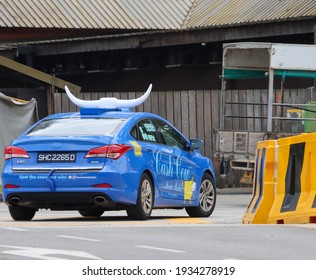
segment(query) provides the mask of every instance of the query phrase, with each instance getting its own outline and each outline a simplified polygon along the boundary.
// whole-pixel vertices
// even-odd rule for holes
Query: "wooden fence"
[[[187,138],[201,138],[205,143],[200,152],[209,158],[213,158],[215,146],[215,131],[219,128],[220,118],[224,118],[225,129],[235,130],[256,131],[266,131],[267,123],[267,90],[240,90],[226,91],[225,96],[225,117],[220,115],[220,90],[193,90],[191,91],[153,91],[145,103],[135,108],[135,111],[142,111],[151,112],[159,115],[166,119],[176,126]],[[315,91],[302,89],[292,89],[284,91],[282,99],[285,103],[294,103],[303,104],[315,100]],[[144,92],[132,92],[112,93],[109,92],[105,93],[81,93],[75,96],[79,98],[89,100],[96,100],[102,97],[114,97],[122,99],[133,99],[141,96]],[[55,113],[77,111],[76,106],[71,103],[65,93],[54,93],[53,98],[53,106]],[[304,131],[302,121],[290,121],[284,120],[281,127],[284,132],[295,133]],[[281,112],[284,117],[288,116],[286,107],[281,109],[274,108],[275,114]],[[280,96],[280,93],[276,92],[276,97]]]

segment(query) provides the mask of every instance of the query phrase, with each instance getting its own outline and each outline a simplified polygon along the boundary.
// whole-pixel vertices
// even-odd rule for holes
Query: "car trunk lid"
[[[95,137],[82,136],[80,137],[41,137],[25,139],[25,137],[20,140],[13,143],[14,150],[12,152],[12,167],[14,171],[37,171],[60,170],[71,170],[75,171],[90,170],[101,170],[105,164],[106,158],[104,157],[86,157],[90,150],[110,144],[113,137],[109,136],[101,136]],[[15,150],[16,147],[21,150]]]

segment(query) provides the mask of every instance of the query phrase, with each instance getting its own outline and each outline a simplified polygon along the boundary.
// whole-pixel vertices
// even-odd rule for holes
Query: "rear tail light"
[[[7,184],[3,187],[7,189],[12,189],[19,188],[19,186],[11,184]]]
[[[22,148],[13,146],[7,146],[4,152],[5,160],[13,158],[30,158],[30,157],[26,151]]]
[[[107,157],[113,159],[117,159],[123,155],[123,154],[132,149],[131,146],[127,145],[122,145],[116,144],[114,145],[109,145],[108,148],[107,153]]]
[[[122,144],[113,144],[111,145],[103,146],[91,149],[87,154],[85,157],[86,158],[101,158],[99,157],[106,158],[110,158],[115,160],[119,158],[128,151],[132,149],[132,147],[128,145]]]

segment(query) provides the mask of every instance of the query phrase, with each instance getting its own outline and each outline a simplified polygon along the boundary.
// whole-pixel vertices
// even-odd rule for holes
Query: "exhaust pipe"
[[[102,196],[95,196],[94,199],[95,204],[102,206],[107,206],[108,204],[108,202],[106,198]]]
[[[15,197],[10,198],[9,203],[14,206],[19,205],[22,201],[19,197],[13,196]]]

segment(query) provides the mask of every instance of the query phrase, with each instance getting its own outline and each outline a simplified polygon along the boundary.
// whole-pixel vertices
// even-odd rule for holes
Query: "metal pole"
[[[314,25],[314,43],[316,46],[316,25]],[[314,79],[314,91],[316,88],[316,79]]]
[[[268,96],[268,100],[267,117],[267,132],[272,132],[272,124],[273,106],[273,101],[274,95],[273,91],[274,79],[274,71],[273,69],[269,69],[269,81]]]
[[[225,115],[225,96],[226,86],[226,82],[222,75],[222,82],[220,94],[220,125],[220,129],[224,129]]]

